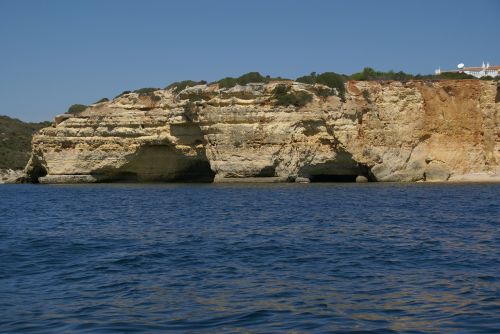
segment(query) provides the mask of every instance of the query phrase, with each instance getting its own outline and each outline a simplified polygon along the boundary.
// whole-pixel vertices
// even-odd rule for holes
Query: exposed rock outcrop
[[[0,184],[5,184],[22,183],[25,181],[26,177],[25,173],[21,170],[4,169],[0,169]]]
[[[355,181],[359,175],[373,181],[416,181],[477,180],[500,181],[500,149],[498,88],[496,83],[476,80],[430,82],[418,81],[402,82],[347,82],[345,100],[334,95],[322,94],[326,87],[283,81],[221,89],[216,85],[201,85],[187,88],[178,93],[171,90],[160,90],[148,95],[129,93],[110,101],[96,104],[76,115],[56,116],[53,126],[41,130],[33,138],[32,156],[25,170],[33,182],[182,181],[211,181],[220,182],[248,180],[291,181]],[[278,84],[287,86],[288,94],[307,94],[312,97],[305,106],[280,106],[273,91]]]

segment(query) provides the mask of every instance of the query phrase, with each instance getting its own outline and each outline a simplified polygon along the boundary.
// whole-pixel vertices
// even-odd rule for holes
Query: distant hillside
[[[50,122],[32,123],[27,123],[5,116],[0,116],[0,169],[23,169],[28,161],[31,153],[31,138],[33,133],[39,129],[50,125]]]

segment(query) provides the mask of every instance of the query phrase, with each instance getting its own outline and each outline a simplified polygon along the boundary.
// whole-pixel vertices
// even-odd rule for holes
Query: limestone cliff
[[[286,81],[257,84],[221,89],[216,84],[190,87],[178,92],[174,88],[146,94],[128,93],[108,102],[95,104],[79,114],[57,116],[52,127],[44,128],[32,138],[32,157],[26,168],[29,178],[35,182],[178,181],[210,181],[221,182],[234,180],[299,181],[318,181],[353,180],[360,174],[373,181],[393,181],[500,180],[500,139],[499,128],[500,94],[496,83],[476,80],[445,81],[375,82],[347,82],[345,98],[329,87]],[[276,86],[285,87],[288,94],[307,96],[306,104],[281,105],[275,91]]]

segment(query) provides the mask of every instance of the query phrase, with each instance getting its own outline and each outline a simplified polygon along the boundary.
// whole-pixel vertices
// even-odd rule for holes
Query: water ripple
[[[177,185],[96,185],[62,186],[4,185],[0,192],[0,316],[0,332],[15,333],[78,332],[84,333],[243,332],[274,333],[290,332],[341,333],[500,333],[500,232],[499,185],[424,185],[368,184],[364,185],[314,184],[303,187],[292,185]]]

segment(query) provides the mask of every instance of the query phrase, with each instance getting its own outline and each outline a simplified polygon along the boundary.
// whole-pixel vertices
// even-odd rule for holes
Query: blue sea
[[[500,184],[381,184],[318,183],[314,184],[124,184],[90,185],[0,185],[0,332],[5,333],[419,333],[500,333]]]

